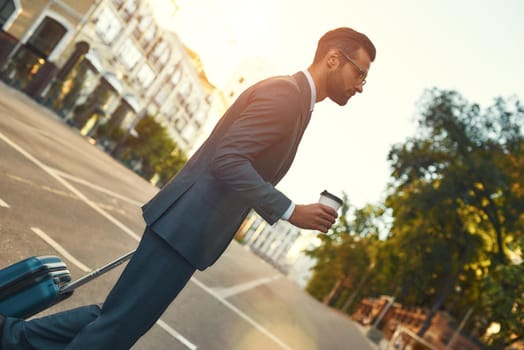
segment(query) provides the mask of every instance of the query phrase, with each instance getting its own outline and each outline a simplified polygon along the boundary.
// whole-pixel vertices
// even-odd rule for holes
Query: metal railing
[[[386,349],[384,350],[438,350],[436,347],[410,330],[404,327],[399,326],[391,338]]]

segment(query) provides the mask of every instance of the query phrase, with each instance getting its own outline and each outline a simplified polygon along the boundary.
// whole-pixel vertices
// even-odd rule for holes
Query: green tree
[[[312,295],[327,304],[347,311],[364,288],[364,283],[369,280],[374,261],[374,245],[378,240],[381,224],[380,218],[383,213],[383,207],[368,205],[359,209],[351,208],[345,194],[344,202],[339,219],[328,235],[318,235],[322,242],[320,246],[306,253],[318,260],[315,267],[313,276],[306,289]]]
[[[465,293],[464,288],[476,289],[482,279],[494,277],[489,274],[500,265],[508,266],[508,243],[523,235],[522,217],[524,210],[524,199],[522,192],[522,175],[522,127],[524,112],[518,99],[497,99],[493,106],[482,112],[478,104],[470,104],[456,92],[433,89],[424,94],[420,106],[419,135],[392,149],[389,156],[393,171],[392,191],[386,203],[393,209],[394,220],[392,234],[397,246],[410,250],[408,254],[401,254],[396,261],[411,267],[401,267],[404,282],[400,289],[401,299],[421,305],[431,305],[428,319],[419,333],[423,334],[430,324],[432,315],[439,309],[445,308],[447,300],[453,300],[454,291],[472,298],[470,302],[480,302],[478,292]],[[405,285],[417,285],[406,293]],[[447,310],[457,314],[466,310]],[[492,284],[485,283],[486,288],[494,288]],[[486,318],[480,312],[478,318]],[[454,300],[454,306],[461,305]],[[514,328],[510,333],[520,331]]]
[[[161,186],[166,183],[175,175],[180,171],[187,161],[186,155],[175,145],[175,147],[167,157],[167,155],[159,162],[155,164],[153,168],[155,173],[158,174],[159,178],[157,184]]]
[[[524,340],[524,285],[521,280],[524,276],[524,266],[521,262],[520,264],[502,265],[497,265],[483,281],[483,288],[482,299],[483,311],[491,321],[494,321],[500,325],[500,332],[486,337],[484,341],[494,349],[505,349],[510,347],[513,343]]]
[[[179,171],[187,161],[185,154],[180,150],[174,141],[170,138],[166,129],[151,116],[147,116],[139,121],[135,128],[139,137],[128,137],[122,145],[120,153],[123,160],[128,162],[132,161],[140,163],[142,174],[145,178],[150,179],[157,173],[160,177],[160,183],[165,182]]]
[[[343,201],[344,203],[341,209],[341,214],[337,222],[328,234],[319,234],[318,237],[322,243],[318,247],[307,251],[305,253],[316,260],[316,264],[313,269],[313,275],[306,289],[312,296],[319,300],[323,300],[331,291],[337,283],[341,274],[339,267],[335,268],[337,257],[337,247],[340,243],[342,235],[346,235],[349,230],[347,220],[347,216],[350,205],[346,196],[344,193]]]

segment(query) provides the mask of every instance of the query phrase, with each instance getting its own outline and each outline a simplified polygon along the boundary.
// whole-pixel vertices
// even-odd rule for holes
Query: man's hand
[[[326,234],[335,222],[338,215],[336,211],[332,208],[323,204],[317,203],[313,204],[305,205],[296,205],[292,214],[288,221],[298,227],[305,229],[318,230]]]

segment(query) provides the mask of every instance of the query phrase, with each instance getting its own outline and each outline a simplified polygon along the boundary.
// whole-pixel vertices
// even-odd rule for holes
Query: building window
[[[181,69],[177,69],[173,75],[171,77],[171,82],[175,87],[181,79],[182,74],[182,70]]]
[[[162,68],[166,65],[169,59],[170,55],[170,49],[168,48],[166,48],[161,55],[158,60],[158,62],[157,62],[159,67]]]
[[[142,57],[141,53],[137,46],[133,42],[132,40],[128,38],[124,42],[120,48],[118,52],[120,60],[124,65],[129,70],[133,69],[138,62]]]
[[[153,81],[155,77],[155,74],[153,70],[148,64],[144,64],[139,70],[137,74],[137,77],[139,82],[143,88],[146,88],[150,86]]]
[[[159,40],[154,47],[150,55],[151,61],[156,62],[158,61],[164,52],[167,48],[167,44],[162,40]]]
[[[151,27],[154,27],[153,18],[149,15],[145,15],[140,17],[138,25],[135,27],[135,31],[134,32],[138,40],[142,35],[144,33]]]
[[[156,95],[155,93],[154,99],[159,105],[163,105],[169,95],[170,89],[168,84],[163,84],[163,85],[160,90]]]
[[[123,4],[122,9],[123,13],[123,17],[126,21],[130,20],[133,15],[137,12],[138,6],[137,1],[135,0],[128,0]]]
[[[177,66],[172,65],[168,66],[163,72],[168,76],[171,76],[174,72],[176,67]],[[169,81],[167,78],[165,83],[167,84]]]
[[[98,36],[107,44],[111,44],[122,30],[122,25],[119,20],[117,16],[110,8],[106,7],[100,13],[97,19],[96,25],[95,29]]]
[[[196,111],[198,107],[198,102],[196,101],[189,101],[185,106],[186,111],[188,114],[188,115],[192,117]]]
[[[193,124],[189,123],[188,123],[182,131],[181,133],[183,138],[190,143],[195,136],[197,131],[196,127]]]
[[[171,99],[166,99],[164,103],[160,104],[162,105],[162,110],[170,114],[174,114],[178,108],[177,108],[178,106],[176,102],[176,99],[170,98]]]
[[[186,81],[187,82],[182,83],[180,88],[178,92],[178,96],[180,100],[182,100],[188,98],[192,90],[192,87],[191,83]]]
[[[143,16],[142,16],[139,23],[137,27],[138,28],[140,32],[144,32],[152,25],[153,21],[152,17],[149,15],[145,15]]]
[[[201,108],[194,116],[194,120],[200,125],[204,125],[205,122],[207,118],[206,119],[206,114]]]
[[[181,133],[183,131],[187,124],[187,122],[184,118],[180,118],[180,117],[175,120],[175,128]]]
[[[46,16],[26,43],[26,46],[42,57],[47,58],[67,32],[67,28],[51,17]]]
[[[155,36],[157,31],[157,27],[152,23],[147,29],[146,27],[143,37],[143,42],[146,47],[149,47]]]
[[[20,8],[20,3],[19,5],[18,0],[17,1],[13,0],[0,0],[0,29],[4,27],[6,23],[8,23],[11,17],[15,15],[16,11]]]
[[[116,8],[120,8],[123,5],[124,1],[125,0],[113,0],[113,4],[114,4]]]

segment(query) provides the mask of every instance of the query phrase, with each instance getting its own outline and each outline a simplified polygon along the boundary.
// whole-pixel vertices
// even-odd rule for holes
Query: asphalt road
[[[32,255],[59,255],[66,261],[74,279],[135,248],[144,227],[139,207],[155,194],[157,189],[121,165],[68,127],[51,113],[23,95],[0,84],[0,268]],[[329,309],[309,296],[285,276],[235,242],[234,241],[216,264],[203,272],[197,272],[187,286],[155,325],[132,349],[157,349],[266,350],[270,349],[325,350],[345,349],[366,350],[376,348],[363,334],[358,326],[346,316]],[[121,271],[120,267],[78,289],[71,298],[41,313],[48,314],[86,304],[102,302]]]

